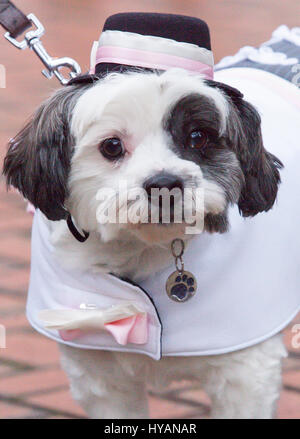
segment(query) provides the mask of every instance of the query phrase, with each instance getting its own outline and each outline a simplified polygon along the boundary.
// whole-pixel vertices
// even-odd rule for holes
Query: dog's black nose
[[[157,189],[159,190],[165,188],[169,190],[170,191],[173,189],[178,189],[182,191],[184,187],[183,182],[179,177],[168,173],[161,173],[153,176],[149,178],[145,181],[143,186],[147,193],[149,198],[151,198],[151,193],[152,189]]]

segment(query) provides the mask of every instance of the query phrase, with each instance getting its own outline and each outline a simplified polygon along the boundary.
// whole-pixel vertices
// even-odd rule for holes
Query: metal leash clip
[[[4,33],[5,38],[17,48],[23,50],[28,47],[34,51],[46,67],[42,72],[44,76],[48,79],[55,75],[62,85],[66,85],[70,79],[74,78],[81,73],[80,65],[74,60],[68,57],[58,58],[52,58],[45,49],[40,39],[45,32],[44,27],[33,13],[26,16],[32,24],[37,28],[26,33],[23,41],[18,41],[11,36],[9,32]],[[60,71],[61,68],[67,68],[70,70],[69,77],[65,77]]]

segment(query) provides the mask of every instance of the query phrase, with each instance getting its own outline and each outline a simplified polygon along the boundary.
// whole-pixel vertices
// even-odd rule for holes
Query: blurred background
[[[65,376],[60,370],[56,344],[34,332],[27,323],[24,312],[30,265],[30,240],[31,216],[25,212],[25,203],[19,195],[11,192],[7,195],[2,176],[0,179],[0,323],[6,327],[6,349],[0,349],[0,418],[76,418],[85,416],[70,396]],[[114,13],[134,11],[174,13],[196,16],[205,20],[210,26],[213,50],[216,62],[225,56],[234,54],[243,45],[256,46],[269,39],[273,30],[281,24],[291,27],[300,25],[300,0],[104,0],[15,0],[15,4],[26,13],[34,13],[46,28],[46,34],[42,40],[49,54],[56,57],[69,56],[77,60],[84,71],[89,69],[90,49],[93,41],[98,39],[106,17]],[[48,81],[41,74],[42,64],[30,50],[18,51],[1,36],[5,31],[0,30],[0,64],[6,69],[6,88],[0,88],[0,157],[1,169],[7,142],[20,128],[35,109],[59,84],[55,79]],[[188,383],[176,383],[168,392],[161,394],[149,393],[150,415],[157,418],[188,418],[207,417],[209,413],[209,400],[203,392]],[[279,405],[278,418],[300,418],[300,347],[293,347],[291,326],[285,330],[285,340],[290,353],[284,364],[284,386]],[[294,324],[300,321],[299,315]]]

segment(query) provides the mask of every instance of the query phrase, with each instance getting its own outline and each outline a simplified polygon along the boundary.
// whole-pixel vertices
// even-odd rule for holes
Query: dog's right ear
[[[6,177],[7,185],[13,186],[21,192],[26,199],[39,209],[51,220],[57,220],[66,219],[68,213],[63,206],[68,193],[67,183],[70,167],[70,163],[74,144],[69,127],[73,109],[79,97],[89,86],[80,84],[64,88],[58,91],[45,102],[41,106],[34,115],[32,119],[9,143],[9,149],[5,158],[3,172]]]

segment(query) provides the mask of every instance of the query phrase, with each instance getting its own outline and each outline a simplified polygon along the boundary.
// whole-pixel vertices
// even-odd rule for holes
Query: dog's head
[[[174,221],[174,211],[176,206],[183,210],[190,201],[192,207],[186,215],[204,215],[204,226],[207,231],[225,232],[227,228],[227,209],[229,204],[237,203],[242,216],[252,216],[270,209],[275,201],[280,178],[279,174],[280,162],[263,148],[259,114],[237,90],[224,85],[178,69],[173,69],[161,74],[140,72],[113,73],[98,81],[89,83],[80,81],[57,92],[39,108],[31,121],[11,142],[4,166],[7,183],[17,188],[35,207],[40,209],[50,220],[62,220],[69,211],[83,230],[99,231],[105,240],[115,237],[121,228],[126,228],[145,241],[167,241],[183,235],[188,218],[182,215],[183,222]],[[170,223],[164,224],[162,212],[164,208],[153,191],[161,189],[178,192],[172,197]],[[113,206],[117,210],[116,223],[99,224],[99,214],[107,210],[109,218]],[[156,224],[149,223],[150,205],[158,214]],[[194,195],[196,190],[203,190],[203,203],[197,204]],[[128,216],[124,222],[124,210]]]

